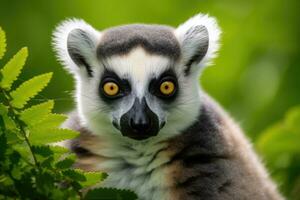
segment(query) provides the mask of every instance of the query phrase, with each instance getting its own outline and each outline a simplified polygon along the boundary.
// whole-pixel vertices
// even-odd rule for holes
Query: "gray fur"
[[[67,43],[67,49],[70,56],[75,63],[79,66],[84,66],[89,76],[92,77],[93,72],[86,56],[86,52],[82,52],[82,46],[84,46],[89,49],[91,53],[92,53],[95,48],[95,45],[88,34],[88,33],[80,29],[73,29],[68,36]]]
[[[185,38],[183,42],[183,46],[185,43],[192,42],[188,40],[194,40],[192,39],[196,36],[194,35],[200,35],[202,36],[200,44],[193,55],[191,56],[186,64],[186,68],[184,71],[185,74],[188,75],[190,71],[191,67],[191,65],[195,63],[199,63],[203,58],[206,54],[208,49],[209,43],[209,39],[208,30],[203,26],[195,26],[187,31]]]
[[[141,46],[150,53],[167,56],[175,60],[179,59],[180,53],[180,47],[178,42],[173,33],[173,28],[167,26],[157,25],[134,24],[132,25],[128,25],[111,28],[103,32],[102,38],[98,47],[98,56],[102,57],[106,57],[114,55],[126,54],[133,48],[140,45]]]

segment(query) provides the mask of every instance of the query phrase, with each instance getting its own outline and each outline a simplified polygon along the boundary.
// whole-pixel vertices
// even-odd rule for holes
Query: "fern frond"
[[[2,117],[4,124],[4,125],[7,130],[5,131],[10,130],[16,130],[17,128],[17,127],[14,121],[10,118],[8,114],[8,110],[7,106],[6,106],[1,103],[0,104],[0,114]]]
[[[52,76],[52,73],[48,73],[37,76],[36,76],[29,80],[23,83],[15,90],[10,93],[13,99],[11,102],[12,105],[16,108],[23,108],[26,104],[28,100],[32,98],[38,93],[45,87],[46,87],[50,80]]]
[[[55,167],[59,169],[67,169],[73,167],[71,166],[75,163],[76,155],[74,154],[72,154],[67,157],[59,161],[55,164]]]
[[[16,80],[20,73],[22,69],[25,64],[28,54],[28,49],[25,47],[18,52],[18,53],[14,55],[12,59],[1,69],[2,79],[0,84],[3,89],[9,90],[11,87],[14,81]]]
[[[36,126],[43,127],[45,129],[49,129],[59,127],[67,118],[67,116],[62,114],[59,114],[51,113],[47,115],[43,120],[36,124]]]
[[[84,176],[86,177],[86,181],[80,183],[84,187],[89,187],[101,182],[102,181],[107,177],[107,174],[106,173],[98,172],[84,172]]]
[[[53,145],[49,146],[51,150],[55,153],[62,154],[69,152],[69,149],[66,148],[61,146],[51,146]]]
[[[84,172],[82,170],[78,169],[69,169],[62,171],[63,175],[67,176],[67,177],[76,181],[86,181],[86,179],[84,175]]]
[[[6,37],[5,33],[1,27],[0,28],[0,59],[2,59],[6,51]]]
[[[54,102],[53,100],[49,100],[49,101],[36,105],[33,106],[21,112],[20,115],[21,120],[25,122],[27,125],[32,126],[33,126],[46,118],[47,116],[52,110],[54,106]]]
[[[43,129],[43,127],[37,127],[37,129],[31,131],[29,138],[32,144],[46,144],[58,142],[69,139],[73,139],[73,138],[78,136],[79,134],[78,132],[68,129]]]
[[[43,157],[47,157],[53,155],[53,151],[51,149],[49,145],[34,145],[33,144],[32,149],[34,153],[39,155]]]
[[[97,189],[90,190],[86,195],[84,199],[85,200],[105,199],[109,199],[126,200],[136,200],[137,198],[136,194],[135,194],[131,191],[122,189],[110,188],[95,188]]]

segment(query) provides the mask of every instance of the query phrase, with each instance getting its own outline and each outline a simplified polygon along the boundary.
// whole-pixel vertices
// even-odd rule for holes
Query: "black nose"
[[[121,124],[120,122],[121,128],[121,132],[124,136],[129,137],[133,139],[140,140],[146,139],[153,136],[157,135],[157,134],[159,130],[159,123],[158,116],[149,108],[145,99],[144,97],[143,99],[139,100],[140,99],[135,99],[135,101],[133,105],[130,110],[121,117]]]
[[[150,119],[144,118],[138,118],[136,119],[131,119],[130,122],[130,126],[134,131],[139,132],[146,131],[144,132],[148,131],[151,126],[151,124]]]

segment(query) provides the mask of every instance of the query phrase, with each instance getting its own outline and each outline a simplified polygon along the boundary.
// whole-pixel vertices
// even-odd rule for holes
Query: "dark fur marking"
[[[121,55],[129,53],[135,46],[140,46],[150,53],[167,56],[175,60],[177,60],[180,56],[180,47],[178,42],[173,33],[173,28],[166,26],[156,25],[152,25],[134,24],[132,25],[128,25],[117,27],[112,28],[105,31],[103,36],[98,47],[97,54],[100,57],[108,57],[114,55]]]
[[[91,67],[86,60],[86,59],[82,53],[80,47],[78,46],[78,42],[80,42],[85,45],[92,50],[92,49],[96,48],[95,47],[93,43],[89,37],[86,32],[80,29],[74,29],[76,30],[72,30],[68,36],[67,41],[67,46],[68,52],[70,56],[75,63],[75,64],[79,66],[81,65],[85,66],[86,69],[89,77],[91,77],[93,76],[93,72]]]
[[[225,192],[228,187],[232,185],[232,181],[230,180],[225,181],[221,186],[220,185],[218,189],[219,193]]]
[[[186,168],[187,167],[194,166],[198,164],[207,164],[215,162],[221,159],[226,159],[229,157],[221,155],[205,154],[197,154],[199,155],[189,156],[183,159],[183,162]]]
[[[78,139],[73,139],[75,140],[72,140],[70,147],[71,151],[75,153],[79,158],[93,156],[94,154],[90,152],[90,151],[85,148],[81,146],[80,145],[78,141]]]
[[[186,65],[187,67],[184,71],[185,75],[188,75],[190,71],[192,64],[200,62],[206,54],[208,49],[209,41],[208,37],[209,37],[207,29],[203,26],[197,26],[190,29],[189,30],[186,34],[186,38],[185,40],[189,40],[197,35],[202,34],[204,35],[204,38],[201,38],[202,41],[198,48],[196,50],[194,54],[190,59]],[[186,42],[190,42],[192,41],[188,41]],[[186,41],[182,42],[184,43]],[[197,37],[199,37],[198,35]]]
[[[163,151],[167,150],[168,148],[169,147],[165,147],[159,150],[154,154],[152,158],[148,163],[149,166],[156,158],[157,158],[158,154],[162,152]]]

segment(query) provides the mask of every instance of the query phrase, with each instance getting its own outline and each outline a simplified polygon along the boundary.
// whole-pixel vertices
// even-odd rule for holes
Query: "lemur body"
[[[199,72],[213,57],[218,48],[219,29],[214,19],[203,15],[197,15],[176,29],[167,26],[147,25],[130,25],[118,27],[99,32],[82,21],[73,20],[62,23],[55,32],[54,44],[62,61],[75,76],[77,109],[63,126],[82,132],[78,139],[71,142],[71,148],[78,156],[77,166],[85,170],[98,170],[108,172],[110,176],[103,182],[103,186],[126,188],[135,191],[141,199],[149,200],[153,199],[221,199],[278,200],[283,199],[277,191],[275,185],[269,178],[267,173],[240,129],[220,107],[199,87],[198,80]]]

